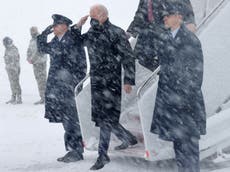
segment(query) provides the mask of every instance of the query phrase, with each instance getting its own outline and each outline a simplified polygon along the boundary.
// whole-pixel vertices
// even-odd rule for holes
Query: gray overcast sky
[[[110,20],[115,24],[125,29],[126,29],[132,20],[138,5],[139,0],[17,0],[0,0],[0,22],[1,20],[0,29],[0,41],[2,42],[3,37],[7,35],[8,36],[12,37],[21,54],[22,58],[26,58],[25,53],[30,37],[29,32],[29,28],[34,25],[39,27],[39,31],[43,29],[48,25],[52,23],[51,15],[55,13],[63,14],[70,18],[76,23],[80,18],[82,16],[86,15],[89,11],[90,6],[96,3],[101,3],[108,7],[110,14]],[[4,50],[1,42],[0,45],[0,55],[3,56]],[[87,24],[84,30],[87,30],[89,24]]]

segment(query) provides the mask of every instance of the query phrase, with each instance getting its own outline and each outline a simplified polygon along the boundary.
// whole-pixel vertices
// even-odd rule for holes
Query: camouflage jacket
[[[5,66],[7,70],[16,70],[20,68],[20,57],[17,47],[13,45],[10,45],[12,46],[6,48],[5,51],[4,59],[5,63],[6,66]]]
[[[38,52],[37,45],[37,38],[32,38],[30,41],[29,46],[27,50],[27,60],[31,61],[32,64],[45,63],[47,60],[47,56],[46,54],[42,54]]]

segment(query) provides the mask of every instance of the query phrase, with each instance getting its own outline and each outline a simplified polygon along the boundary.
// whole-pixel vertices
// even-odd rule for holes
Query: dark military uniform
[[[83,152],[83,147],[82,138],[78,115],[76,106],[75,97],[74,91],[77,84],[85,77],[86,71],[86,59],[84,50],[82,42],[80,38],[80,34],[79,30],[72,28],[66,32],[60,40],[56,35],[51,41],[47,43],[47,31],[45,31],[40,35],[38,37],[38,48],[41,53],[45,53],[50,55],[50,67],[48,75],[46,90],[45,95],[45,117],[51,122],[58,123],[62,123],[64,127],[65,131],[65,145],[67,151],[73,151],[77,152],[81,155]],[[64,23],[68,25],[71,23],[69,19],[63,16],[59,15],[53,15],[54,24]],[[49,28],[48,31],[49,34]]]

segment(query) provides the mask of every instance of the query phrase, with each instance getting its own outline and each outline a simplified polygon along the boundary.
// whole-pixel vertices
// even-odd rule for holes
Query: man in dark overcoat
[[[159,27],[163,24],[163,21],[161,13],[162,13],[162,8],[161,2],[165,0],[140,0],[134,19],[129,26],[127,30],[127,33],[128,37],[132,36],[134,37],[138,37],[136,45],[134,51],[136,57],[141,65],[152,71],[156,69],[158,65],[158,61],[156,57],[156,49],[151,42],[150,33],[154,28]],[[189,29],[195,32],[196,28],[194,15],[192,7],[190,0],[181,0],[179,1],[183,2],[188,10],[184,15],[184,21]]]
[[[201,89],[203,78],[203,55],[200,41],[199,40],[194,33],[190,32],[183,23],[183,15],[185,7],[179,2],[167,2],[164,5],[165,7],[163,15],[165,28],[169,30],[163,30],[161,34],[154,34],[156,38],[158,35],[158,51],[159,63],[161,67],[155,106],[151,129],[151,133],[158,134],[161,139],[173,142],[179,172],[200,172],[199,161],[199,143],[200,135],[206,134],[206,115],[204,101]]]
[[[74,91],[77,84],[85,77],[86,69],[86,59],[82,41],[80,38],[81,34],[79,30],[74,27],[70,27],[72,21],[66,17],[61,15],[56,14],[52,16],[54,21],[53,25],[46,28],[38,38],[37,43],[38,49],[41,53],[45,53],[50,55],[50,67],[48,75],[47,84],[45,94],[45,117],[51,122],[58,123],[62,123],[64,127],[65,133],[64,137],[66,150],[69,152],[63,157],[56,160],[63,162],[71,162],[78,161],[83,159],[83,147],[81,131],[76,107],[75,96]],[[52,42],[47,42],[47,36],[54,31],[55,37],[50,41]]]
[[[99,156],[96,162],[92,167],[91,170],[97,170],[104,167],[104,165],[110,161],[107,152],[109,147],[111,132],[112,132],[122,141],[121,145],[116,147],[115,150],[124,149],[131,145],[138,143],[135,137],[119,123],[121,108],[122,80],[122,67],[124,70],[124,88],[126,93],[130,93],[132,91],[132,87],[135,83],[135,61],[132,50],[125,33],[122,29],[109,22],[108,15],[108,10],[102,5],[96,5],[91,8],[90,12],[91,22],[90,20],[91,27],[88,32],[83,35],[84,42],[88,49],[90,61],[91,94],[92,96],[92,119],[98,127],[100,127]],[[87,20],[86,16],[85,20]]]

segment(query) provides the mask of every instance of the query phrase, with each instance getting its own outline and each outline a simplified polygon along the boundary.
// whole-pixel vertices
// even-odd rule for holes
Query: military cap
[[[59,14],[54,14],[53,16],[52,14],[53,21],[54,19],[53,25],[62,24],[66,24],[68,26],[72,24],[72,20],[71,20],[68,18]]]
[[[189,10],[190,10],[186,4],[180,1],[176,0],[164,0],[162,3],[162,7],[163,11],[162,12],[162,16],[164,16],[176,14],[181,14],[179,15],[185,16],[188,12],[189,14]]]

